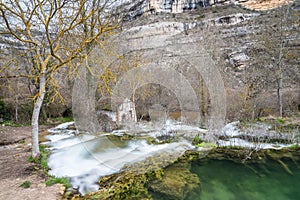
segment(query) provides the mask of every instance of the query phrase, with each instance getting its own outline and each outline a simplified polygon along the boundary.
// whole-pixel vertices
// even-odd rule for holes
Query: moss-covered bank
[[[263,163],[270,159],[278,161],[287,172],[290,173],[289,167],[285,163],[286,158],[296,161],[300,159],[300,147],[293,148],[295,149],[265,150],[253,151],[250,156],[249,150],[240,148],[213,148],[203,159],[203,152],[192,151],[188,151],[180,157],[172,164],[163,168],[152,168],[153,170],[149,171],[145,170],[143,174],[140,170],[133,172],[129,170],[108,176],[102,178],[99,182],[100,189],[96,192],[87,195],[83,197],[78,194],[67,192],[64,197],[64,199],[88,200],[97,199],[105,200],[108,199],[146,199],[153,199],[157,200],[164,199],[170,199],[179,200],[184,199],[189,195],[196,191],[201,185],[201,181],[198,176],[190,171],[191,166],[191,162],[210,159],[224,160],[231,160],[235,162],[244,163],[248,162]]]

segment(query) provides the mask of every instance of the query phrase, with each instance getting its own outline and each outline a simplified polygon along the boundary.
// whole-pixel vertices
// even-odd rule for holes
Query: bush
[[[9,119],[9,116],[6,104],[5,103],[3,100],[3,97],[0,97],[0,119],[4,120],[4,121]]]
[[[204,142],[200,137],[198,134],[193,140],[192,143],[193,145],[197,145],[200,144]]]
[[[33,106],[32,102],[27,102],[16,105],[18,106],[18,122],[17,120],[16,124],[28,124],[30,123],[32,114]],[[7,120],[15,121],[16,119],[16,106],[14,102],[7,102],[6,105],[7,114],[9,115],[9,119]]]

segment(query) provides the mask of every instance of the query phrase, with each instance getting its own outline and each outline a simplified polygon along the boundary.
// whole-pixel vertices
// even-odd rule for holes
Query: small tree
[[[37,91],[34,97],[34,107],[31,121],[32,125],[32,157],[39,157],[38,132],[39,116],[44,99],[48,86],[52,85],[55,90],[54,97],[60,97],[58,86],[56,81],[59,73],[74,70],[80,61],[88,58],[89,53],[96,45],[101,44],[104,39],[116,29],[118,25],[117,21],[105,13],[106,9],[111,1],[107,0],[42,0],[8,1],[0,0],[0,8],[1,34],[12,38],[18,46],[16,48],[16,56],[1,67],[1,70],[12,68],[12,64],[19,58],[29,58],[30,63],[26,63],[30,68],[29,73],[24,73],[24,69],[20,68],[13,72],[17,76],[26,76],[36,82],[38,86]]]
[[[262,41],[265,48],[265,53],[269,56],[266,60],[266,65],[270,65],[272,71],[269,71],[268,74],[274,77],[275,82],[276,86],[279,116],[283,118],[284,112],[284,102],[283,98],[284,82],[285,79],[293,79],[293,76],[297,76],[297,74],[290,76],[287,72],[295,71],[299,70],[297,61],[299,54],[298,50],[291,45],[290,44],[299,37],[299,12],[290,4],[286,6],[273,11],[273,15],[272,22],[266,23],[264,28],[265,32],[265,35],[263,35]]]

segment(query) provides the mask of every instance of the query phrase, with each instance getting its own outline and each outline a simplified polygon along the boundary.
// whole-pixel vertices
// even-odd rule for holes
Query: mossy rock
[[[179,162],[168,167],[164,170],[164,174],[162,178],[150,182],[149,189],[151,192],[154,199],[172,199],[177,200],[184,199],[188,194],[200,186],[200,181],[197,175],[193,173],[190,172],[190,163],[186,162]]]
[[[299,159],[300,153],[300,149],[296,148],[295,150],[286,148],[287,149],[275,150],[266,150],[265,154],[270,158],[274,160],[287,159],[291,159],[291,160],[295,159]]]
[[[251,149],[242,148],[238,149],[228,148],[215,148],[207,155],[205,159],[226,160],[230,160],[238,163],[247,161],[247,163],[265,163],[267,159],[277,160],[284,159],[289,159],[294,160],[300,158],[300,148],[291,149],[287,148],[282,149],[278,150],[274,149],[264,149],[257,151],[255,151]],[[250,156],[252,158],[250,159],[245,159]]]
[[[168,163],[168,168],[163,164],[156,164],[152,162],[146,163],[147,160],[142,163],[147,165],[138,165],[130,166],[119,173],[104,177],[101,178],[98,183],[100,187],[98,191],[87,195],[83,197],[78,194],[74,194],[64,198],[65,199],[81,199],[87,200],[98,199],[105,200],[112,199],[116,200],[123,199],[133,199],[142,200],[158,199],[155,194],[159,195],[163,199],[182,199],[188,195],[188,193],[199,187],[200,182],[196,174],[190,173],[190,164],[191,158],[197,157],[198,153],[193,152],[189,152],[187,156],[182,156],[175,164]],[[140,170],[134,170],[135,167],[140,168],[146,167],[148,169]],[[160,155],[162,158],[168,154],[164,155]],[[155,165],[151,167],[150,165]]]
[[[154,144],[158,144],[158,142],[156,138],[150,137],[148,138],[147,139],[147,143],[150,145]]]
[[[137,174],[130,172],[123,172],[109,176],[103,177],[99,182],[100,189],[97,192],[91,193],[83,197],[72,197],[74,198],[88,200],[96,199],[107,200],[113,199],[118,200],[122,199],[123,200],[141,200],[152,199],[148,191],[149,180],[161,177],[163,172],[164,171],[154,171],[149,173],[141,174]]]

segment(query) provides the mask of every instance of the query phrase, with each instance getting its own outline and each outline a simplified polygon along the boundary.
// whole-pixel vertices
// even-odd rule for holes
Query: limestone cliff
[[[299,4],[295,3],[265,11],[261,7],[259,11],[246,9],[239,5],[216,6],[209,8],[199,8],[190,12],[177,13],[163,12],[141,17],[123,24],[123,29],[124,40],[131,51],[139,52],[145,56],[147,61],[152,62],[163,67],[172,67],[180,72],[191,84],[202,106],[202,113],[204,117],[208,113],[212,113],[215,106],[226,105],[225,101],[213,102],[213,93],[219,93],[218,88],[210,87],[211,81],[205,79],[207,75],[217,78],[211,74],[202,74],[197,78],[197,67],[203,68],[207,67],[211,69],[207,62],[207,56],[213,59],[217,68],[222,75],[226,91],[227,107],[227,118],[255,117],[277,113],[277,96],[276,92],[278,88],[277,82],[280,68],[284,70],[284,105],[286,114],[297,112],[300,96],[299,48],[300,44],[299,31]],[[176,103],[176,97],[167,98],[168,90],[162,90],[156,87],[156,94],[161,93],[159,100],[162,105],[167,107]],[[147,103],[137,104],[142,106],[154,104],[155,100],[149,98]],[[180,110],[180,106],[173,106],[174,110]],[[282,67],[278,68],[278,58],[280,63]],[[205,86],[201,85],[202,79]],[[220,109],[215,113],[221,113]]]
[[[132,0],[120,5],[125,11],[127,13],[125,17],[128,19],[132,19],[137,17],[143,14],[152,13],[162,12],[175,13],[179,13],[186,12],[191,10],[195,10],[202,7],[203,8],[207,7],[222,6],[231,4],[236,5],[240,5],[244,7],[249,9],[260,10],[266,10],[275,8],[279,6],[285,5],[292,2],[294,0]]]
[[[146,115],[151,105],[158,104],[174,115],[178,115],[178,111],[185,110],[188,115],[197,103],[201,106],[197,108],[201,113],[201,117],[206,120],[208,116],[223,118],[226,112],[226,119],[239,119],[245,117],[255,117],[273,114],[277,113],[277,84],[279,73],[283,73],[284,110],[286,115],[297,112],[300,107],[300,59],[300,40],[299,36],[300,18],[300,6],[299,1],[286,5],[291,0],[217,0],[213,1],[183,0],[127,0],[122,9],[127,10],[127,17],[120,29],[120,34],[116,43],[124,57],[128,59],[128,66],[134,65],[138,66],[137,61],[143,62],[143,66],[155,66],[171,70],[163,73],[159,71],[153,79],[164,83],[168,88],[159,86],[156,82],[145,90],[151,90],[146,98],[142,97],[136,102],[137,112]],[[0,39],[0,60],[10,56],[11,51],[10,47],[23,48],[10,37],[3,35]],[[0,89],[0,96],[13,96],[8,90]],[[144,74],[140,77],[140,87],[144,87],[141,83],[148,84]],[[113,66],[120,66],[125,63],[113,60]],[[172,74],[180,74],[180,79],[173,79]],[[125,87],[120,87],[121,92],[129,89]],[[26,93],[24,88],[19,85],[21,91]],[[116,71],[121,76],[124,71]],[[140,98],[138,90],[135,98]],[[174,95],[179,87],[178,96]],[[182,87],[179,82],[188,87]],[[70,89],[65,85],[66,91]]]

